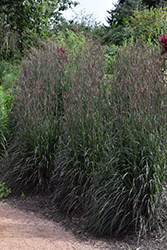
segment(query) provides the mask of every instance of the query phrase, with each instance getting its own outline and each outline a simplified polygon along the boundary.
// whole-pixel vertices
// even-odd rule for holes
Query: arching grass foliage
[[[98,235],[109,234],[121,234],[132,228],[138,230],[140,236],[155,226],[159,226],[162,218],[162,194],[166,168],[166,113],[166,84],[163,80],[162,66],[163,60],[159,48],[138,43],[122,47],[115,56],[113,71],[111,78],[104,77],[106,70],[104,48],[99,45],[98,41],[85,41],[82,46],[69,53],[67,48],[51,42],[37,50],[32,50],[24,64],[22,75],[17,85],[11,119],[14,123],[13,130],[14,137],[8,151],[9,157],[6,179],[13,189],[32,192],[50,190],[53,201],[59,201],[60,206],[69,214],[78,212],[82,213],[86,229]]]

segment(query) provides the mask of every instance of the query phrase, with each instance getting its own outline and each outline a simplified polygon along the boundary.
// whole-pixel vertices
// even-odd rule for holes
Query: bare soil
[[[164,221],[164,227],[162,230],[161,234],[155,231],[148,235],[139,242],[134,232],[130,232],[125,236],[121,238],[97,238],[86,232],[84,232],[82,222],[79,218],[74,218],[70,219],[60,212],[54,204],[50,203],[47,196],[37,196],[25,197],[11,195],[4,201],[0,201],[0,218],[1,222],[0,227],[0,250],[16,250],[20,249],[29,250],[71,250],[121,250],[167,250],[167,221]]]

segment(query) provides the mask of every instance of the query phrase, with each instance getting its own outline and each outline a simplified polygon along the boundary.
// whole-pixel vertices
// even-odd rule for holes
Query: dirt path
[[[88,244],[78,241],[72,233],[73,232],[66,231],[57,223],[49,221],[45,219],[38,218],[34,213],[27,213],[11,207],[10,205],[1,202],[0,205],[0,250],[16,250],[20,249],[29,250],[74,250],[81,250],[98,249],[92,247]]]
[[[104,239],[94,238],[89,235],[83,237],[81,234],[78,238],[72,231],[72,226],[77,231],[74,224],[70,224],[66,218],[62,224],[63,217],[58,217],[60,216],[56,211],[53,206],[46,204],[46,200],[43,198],[41,199],[36,197],[35,199],[30,198],[24,199],[26,200],[11,198],[4,203],[0,201],[0,250],[76,250],[167,250],[167,222],[161,235],[154,232],[146,238],[141,240],[139,244],[137,244],[137,237],[133,234],[120,239]]]

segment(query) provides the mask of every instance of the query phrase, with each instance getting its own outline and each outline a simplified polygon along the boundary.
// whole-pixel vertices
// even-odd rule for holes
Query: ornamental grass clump
[[[159,227],[163,219],[162,206],[163,199],[162,197],[163,185],[166,180],[166,143],[167,135],[166,131],[167,113],[167,95],[163,80],[162,69],[163,59],[160,55],[160,50],[156,47],[151,47],[137,43],[124,47],[118,51],[114,68],[113,77],[109,79],[107,88],[108,100],[106,104],[108,108],[108,115],[105,119],[103,127],[108,128],[107,132],[109,140],[102,157],[100,166],[93,174],[93,180],[89,192],[91,196],[85,217],[85,222],[86,228],[98,235],[102,235],[106,234],[113,235],[119,235],[133,228],[139,233],[139,237],[156,227]]]
[[[75,65],[72,67],[76,70],[70,71],[71,81],[68,92],[64,92],[63,98],[64,108],[64,125],[65,129],[63,134],[56,168],[51,182],[53,200],[59,201],[61,209],[63,209],[69,214],[77,212],[84,214],[90,199],[91,193],[89,193],[89,189],[92,183],[94,173],[96,172],[104,158],[104,149],[108,143],[108,138],[107,129],[105,126],[105,112],[107,112],[107,108],[105,101],[105,88],[104,84],[105,64],[105,58],[104,49],[96,41],[92,41],[89,45],[84,47],[82,52],[77,53],[74,61]]]
[[[68,86],[62,84],[65,80],[67,68],[67,57],[64,48],[57,48],[55,43],[50,42],[39,50],[33,49],[24,63],[21,78],[17,85],[11,119],[13,126],[13,139],[9,149],[9,160],[6,177],[6,181],[11,185],[13,189],[18,190],[35,192],[41,190],[47,190],[52,173],[54,169],[54,163],[58,147],[59,147],[59,139],[63,131],[61,124],[63,110],[62,95],[62,89],[64,89]]]
[[[104,77],[106,71],[105,58],[105,50],[95,40],[84,45],[80,51],[75,50],[69,55],[65,49],[50,43],[39,50],[33,50],[23,68],[22,76],[17,86],[14,103],[10,120],[13,125],[13,139],[8,151],[9,161],[5,180],[13,189],[32,192],[50,190],[53,201],[57,201],[61,208],[69,214],[79,213],[84,221],[86,229],[97,235],[119,235],[126,232],[132,228],[139,232],[139,236],[145,234],[155,226],[159,227],[163,218],[162,207],[163,196],[162,198],[163,187],[166,177],[166,158],[167,152],[166,147],[167,135],[166,131],[167,119],[167,94],[162,71],[163,59],[157,46],[152,47],[138,43],[127,45],[118,50],[113,69],[113,73],[110,78]]]

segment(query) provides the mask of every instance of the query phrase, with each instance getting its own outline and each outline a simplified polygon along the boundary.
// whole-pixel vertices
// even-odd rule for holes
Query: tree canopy
[[[66,9],[74,7],[79,3],[72,0],[0,0],[0,55],[6,58],[11,58],[16,55],[20,56],[25,49],[34,44],[37,39],[41,37],[47,37],[53,34],[56,30],[59,23],[63,20],[62,13]]]
[[[1,9],[0,10],[0,19],[11,26],[12,29],[16,30],[20,33],[24,31],[26,29],[33,29],[34,32],[41,33],[42,28],[45,24],[45,27],[49,28],[56,24],[60,20],[62,15],[62,11],[77,5],[79,3],[78,2],[70,0],[34,0],[0,0]]]
[[[108,23],[111,27],[120,25],[122,24],[124,19],[132,15],[134,10],[142,7],[142,0],[127,0],[121,1],[121,0],[118,2],[119,3],[114,5],[115,9],[109,10],[106,11],[109,13],[109,17],[108,15],[107,20]]]

